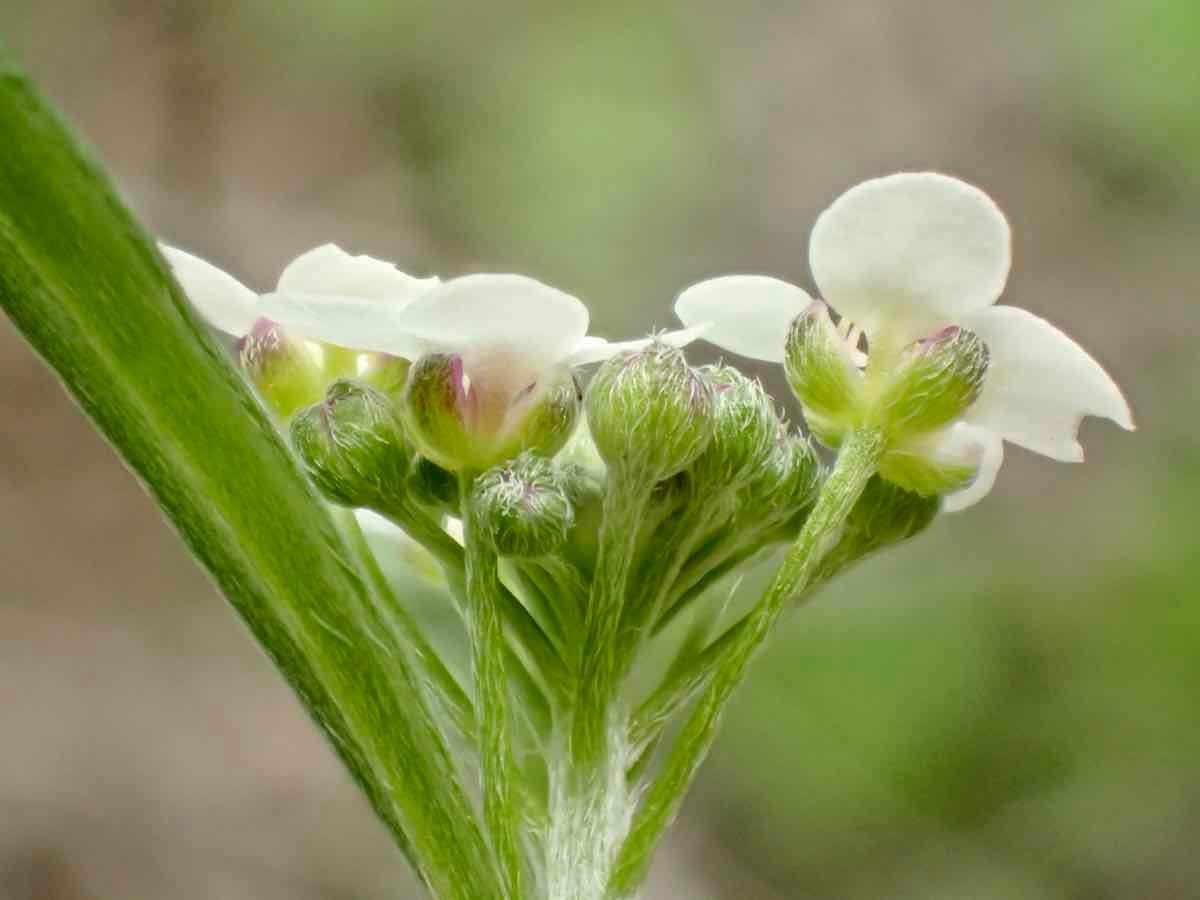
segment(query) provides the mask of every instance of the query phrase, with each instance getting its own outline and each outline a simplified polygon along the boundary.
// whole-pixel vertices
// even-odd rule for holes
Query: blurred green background
[[[691,281],[726,271],[762,271],[808,284],[806,237],[815,215],[844,188],[868,176],[914,168],[946,170],[986,187],[1011,216],[1017,248],[1008,301],[1046,315],[1096,353],[1127,390],[1141,429],[1132,436],[1093,422],[1083,428],[1089,463],[1066,468],[1014,449],[988,502],[845,576],[791,622],[759,664],[650,883],[649,898],[1200,898],[1200,515],[1197,339],[1200,335],[1200,3],[1168,0],[748,2],[268,0],[5,0],[0,32],[103,156],[130,201],[156,232],[266,289],[287,259],[325,240],[393,260],[412,272],[525,271],[587,299],[599,333],[615,338],[669,324],[672,295]],[[401,897],[412,881],[294,701],[125,471],[9,328],[0,343],[0,900]]]

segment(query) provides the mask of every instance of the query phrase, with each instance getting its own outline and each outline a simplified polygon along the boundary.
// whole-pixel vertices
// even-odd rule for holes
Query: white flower
[[[588,310],[577,298],[522,275],[473,274],[442,283],[437,277],[419,278],[400,272],[393,264],[364,255],[350,255],[332,243],[304,253],[285,268],[274,291],[260,296],[229,274],[192,254],[167,245],[159,245],[187,296],[203,317],[219,330],[240,337],[250,332],[255,322],[265,317],[308,339],[363,351],[376,351],[411,359],[427,352],[452,352],[462,355],[468,377],[517,353],[524,369],[535,371],[553,363],[571,367],[601,361],[619,352],[645,347],[648,339],[613,343],[588,334]],[[694,336],[693,329],[663,334],[660,339],[683,345]]]
[[[589,312],[580,299],[527,277],[511,274],[474,274],[446,281],[412,278],[388,263],[365,256],[351,256],[333,245],[326,245],[302,255],[285,269],[274,292],[258,296],[221,270],[180,250],[162,248],[191,301],[213,325],[234,335],[245,335],[260,317],[280,324],[289,334],[358,351],[383,353],[413,361],[434,353],[452,357],[456,393],[465,430],[479,440],[501,448],[547,391],[569,382],[572,369],[648,345],[650,339],[613,343],[588,334]],[[694,337],[694,329],[660,335],[658,339],[682,346]]]
[[[324,244],[297,257],[284,269],[277,283],[277,292],[287,292],[295,304],[286,322],[272,317],[263,298],[221,269],[182,250],[160,244],[160,248],[192,305],[216,328],[239,338],[249,333],[259,318],[270,318],[311,339],[340,343],[332,337],[346,321],[356,325],[364,310],[377,314],[383,309],[392,314],[440,282],[438,278],[417,278],[399,271],[392,264],[363,255],[352,256],[333,244]],[[319,326],[314,329],[304,327],[311,322]]]
[[[980,335],[991,353],[982,395],[929,449],[931,455],[958,460],[970,459],[979,471],[972,484],[946,498],[945,509],[958,510],[977,502],[990,490],[1002,461],[1004,440],[1057,460],[1078,463],[1084,456],[1076,435],[1083,416],[1107,417],[1125,429],[1134,428],[1128,403],[1108,373],[1074,341],[1045,320],[1017,307],[994,305],[1004,289],[1011,263],[1011,231],[1002,213],[988,196],[975,187],[937,173],[905,173],[863,182],[842,195],[818,218],[810,237],[809,262],[823,299],[843,316],[843,333],[857,346],[857,328],[865,335],[872,365],[890,366],[907,346],[947,325],[957,325]],[[731,276],[698,283],[677,298],[676,313],[686,326],[708,325],[704,338],[734,353],[761,360],[782,363],[788,327],[813,301],[801,288],[768,277]]]
[[[381,292],[368,298],[350,288],[326,291],[317,296],[282,282],[279,290],[262,298],[258,307],[267,316],[314,339],[353,348],[382,352],[412,360],[431,353],[451,354],[461,360],[462,391],[466,405],[481,422],[492,422],[495,430],[506,429],[536,402],[539,389],[559,383],[574,368],[647,345],[650,339],[615,343],[588,334],[589,310],[579,299],[531,278],[513,274],[473,274],[441,282],[412,296],[399,291],[394,299]],[[662,335],[661,339],[685,344],[693,335],[689,329]]]

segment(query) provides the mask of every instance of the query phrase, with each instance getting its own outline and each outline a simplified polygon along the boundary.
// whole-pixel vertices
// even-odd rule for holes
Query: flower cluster
[[[897,432],[880,470],[898,485],[921,493],[948,493],[943,509],[959,510],[983,498],[995,482],[1006,440],[1061,462],[1083,460],[1077,430],[1084,415],[1096,415],[1132,429],[1131,413],[1119,389],[1100,365],[1063,332],[1026,310],[995,305],[1005,286],[1011,259],[1011,233],[1002,213],[984,192],[946,175],[899,174],[866,182],[843,194],[817,219],[808,257],[823,300],[815,301],[801,288],[767,276],[733,275],[700,282],[680,294],[675,309],[686,329],[658,336],[661,343],[680,347],[698,336],[740,356],[784,365],[813,435],[835,449],[845,433],[873,419]],[[375,382],[391,363],[392,385],[406,391],[410,433],[425,455],[447,468],[484,468],[531,448],[550,455],[564,443],[576,424],[579,367],[647,347],[648,340],[613,343],[588,334],[588,309],[573,296],[521,275],[472,275],[447,281],[409,276],[388,263],[326,245],[302,255],[285,268],[273,293],[257,295],[230,275],[178,249],[163,248],[190,300],[214,326],[241,339],[243,360],[250,375],[287,414],[318,397],[321,367],[327,380],[348,375]]]
[[[1060,461],[1080,462],[1084,456],[1076,434],[1084,415],[1105,417],[1128,429],[1134,427],[1129,407],[1112,378],[1078,344],[1046,321],[1020,308],[994,305],[1004,289],[1012,257],[1008,222],[990,198],[979,189],[940,174],[897,174],[858,185],[837,199],[816,221],[809,247],[810,266],[825,302],[815,302],[800,288],[771,278],[734,276],[702,282],[682,293],[675,309],[685,324],[708,324],[707,337],[733,353],[785,365],[810,423],[835,447],[841,434],[874,416],[888,420],[887,404],[907,396],[942,410],[896,444],[883,468],[905,485],[903,458],[971,472],[969,483],[947,497],[946,510],[963,509],[990,491],[1003,458],[1003,440]],[[947,368],[923,386],[930,367]],[[842,316],[838,328],[831,323],[829,306]],[[793,330],[798,316],[810,320]]]
[[[850,563],[923,530],[938,511],[965,509],[992,489],[1007,441],[1060,461],[1081,461],[1078,426],[1090,414],[1133,428],[1128,405],[1104,369],[1064,333],[1024,310],[995,305],[1005,287],[1011,256],[1009,224],[984,192],[941,174],[900,174],[854,186],[818,217],[808,255],[821,300],[777,278],[729,275],[690,286],[675,303],[683,329],[619,343],[590,335],[587,306],[567,293],[518,274],[479,274],[446,280],[410,276],[388,263],[324,245],[291,262],[271,293],[258,295],[224,272],[178,249],[163,249],[192,303],[212,325],[236,338],[243,368],[279,420],[315,486],[333,503],[385,517],[431,554],[463,615],[472,682],[465,690],[421,638],[413,655],[426,662],[432,703],[475,756],[484,816],[505,894],[577,898],[630,895],[707,746],[729,692],[783,611]],[[781,365],[804,414],[805,433],[788,425],[760,384],[729,364],[693,368],[681,349],[698,337],[739,356]],[[741,567],[790,546],[768,593],[739,619],[726,608]],[[639,695],[632,674],[649,642],[673,636],[675,649],[651,692]],[[837,454],[832,469],[822,465],[813,439]],[[666,726],[691,709],[672,747]]]

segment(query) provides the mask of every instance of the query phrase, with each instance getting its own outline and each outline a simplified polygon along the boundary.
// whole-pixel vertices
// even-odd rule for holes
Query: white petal
[[[566,365],[573,367],[602,361],[624,352],[636,351],[643,349],[656,341],[680,348],[692,342],[708,330],[710,326],[706,323],[698,326],[658,334],[647,338],[618,342],[610,342],[602,338],[587,335],[564,361]]]
[[[689,287],[676,299],[675,312],[684,325],[691,327],[708,325],[702,338],[733,353],[762,361],[783,363],[786,340],[791,323],[808,308],[813,299],[800,288],[780,280],[764,276],[734,275],[707,280]]]
[[[222,331],[240,337],[249,332],[258,316],[256,308],[257,295],[235,278],[217,267],[189,253],[160,243],[158,247],[170,265],[176,279],[182,287],[188,299],[208,322]]]
[[[565,365],[572,367],[585,365],[604,360],[619,352],[622,344],[610,342],[603,338],[589,335],[584,337],[571,352],[564,361]]]
[[[977,503],[990,492],[995,482],[1004,458],[1003,442],[999,435],[959,422],[949,430],[943,446],[939,450],[946,455],[969,454],[975,458],[978,470],[974,480],[966,487],[946,496],[943,500],[942,509],[947,512],[961,511]]]
[[[375,299],[363,299],[329,295],[296,293],[262,295],[258,307],[260,314],[307,338],[359,350],[383,352],[410,359],[424,350],[424,344],[413,339],[400,320],[403,306]]]
[[[862,327],[870,337],[881,329],[897,330],[903,338],[915,338],[939,325],[956,321],[959,316],[995,303],[1004,288],[1011,261],[1010,226],[995,203],[982,191],[957,179],[934,173],[905,173],[867,181],[845,192],[816,220],[810,239],[810,266],[822,297],[840,313]]]
[[[414,339],[432,348],[462,353],[466,365],[470,369],[470,358],[479,353],[499,351],[525,359],[536,368],[566,359],[586,335],[589,318],[587,308],[575,297],[524,276],[503,274],[477,274],[450,280],[423,294],[402,310],[401,318],[405,331]]]
[[[1069,337],[1043,319],[1023,309],[1007,306],[987,308],[963,319],[960,324],[976,332],[989,347],[990,360],[982,396],[964,417],[969,421],[996,432],[1016,444],[1056,460],[1076,462],[1083,460],[1083,451],[1077,440],[1078,425],[1086,414],[1108,418],[1127,430],[1134,428],[1130,409],[1118,386],[1098,362]]]
[[[439,283],[439,278],[417,278],[399,271],[393,264],[364,255],[350,255],[334,244],[325,244],[303,254],[291,262],[283,271],[277,284],[277,293],[286,294],[296,293],[334,295],[358,299],[376,298],[395,303],[406,304]]]

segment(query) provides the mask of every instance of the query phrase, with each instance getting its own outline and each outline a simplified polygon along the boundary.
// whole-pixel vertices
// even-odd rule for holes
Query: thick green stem
[[[660,774],[648,792],[626,840],[622,846],[608,888],[609,898],[631,897],[643,879],[661,837],[676,814],[686,792],[712,744],[728,700],[743,679],[749,663],[783,613],[819,570],[822,559],[837,541],[846,520],[873,473],[886,444],[884,437],[878,430],[866,429],[853,433],[842,447],[838,461],[801,533],[787,555],[769,588],[750,614],[711,677],[707,687],[684,726]]]
[[[462,480],[464,531],[466,538],[466,581],[467,613],[475,704],[478,711],[478,739],[485,818],[501,869],[505,897],[519,900],[522,896],[522,864],[520,838],[521,809],[520,778],[513,751],[511,706],[505,672],[505,648],[499,613],[501,586],[499,579],[497,555],[479,529],[470,495],[471,482],[466,476]]]

